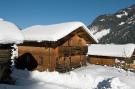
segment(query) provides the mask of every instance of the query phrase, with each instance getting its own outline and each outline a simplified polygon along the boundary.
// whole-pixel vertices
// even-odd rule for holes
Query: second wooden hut
[[[87,52],[88,57],[88,59],[87,57],[89,63],[92,64],[103,65],[107,65],[114,66],[118,64],[116,63],[121,63],[119,62],[129,64],[130,67],[135,69],[135,44],[125,44],[121,45],[115,44],[92,44],[94,45],[89,45],[88,50],[88,54]]]

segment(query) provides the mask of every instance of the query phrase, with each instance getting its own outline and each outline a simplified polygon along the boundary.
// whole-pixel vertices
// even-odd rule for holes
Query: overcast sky
[[[64,22],[75,21],[81,21],[85,24],[88,25],[98,16],[102,14],[114,13],[120,9],[125,8],[131,5],[135,4],[135,0],[0,0],[0,18],[13,22],[22,28],[25,28],[34,25],[39,24],[43,24],[47,25],[48,24],[52,24]]]

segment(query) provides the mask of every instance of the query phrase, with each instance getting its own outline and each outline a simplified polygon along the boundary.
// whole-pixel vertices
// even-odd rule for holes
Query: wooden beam
[[[51,68],[51,50],[49,46],[49,71]]]

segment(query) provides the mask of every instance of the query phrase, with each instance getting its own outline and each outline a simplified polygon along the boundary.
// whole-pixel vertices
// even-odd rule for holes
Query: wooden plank
[[[111,58],[101,57],[94,57],[96,56],[92,57],[94,56],[89,56],[88,58],[88,62],[92,64],[106,65],[114,65],[115,63],[115,58]]]
[[[4,63],[9,61],[11,58],[11,50],[9,49],[0,49],[0,63]]]
[[[6,57],[0,57],[0,60],[3,59],[1,60],[6,59],[10,59],[10,57],[8,56]]]

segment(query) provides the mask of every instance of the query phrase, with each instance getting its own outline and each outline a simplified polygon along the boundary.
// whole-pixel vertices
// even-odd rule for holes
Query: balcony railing
[[[86,55],[88,50],[88,47],[86,46],[60,46],[59,48],[59,52],[60,56],[67,56],[80,55]]]

